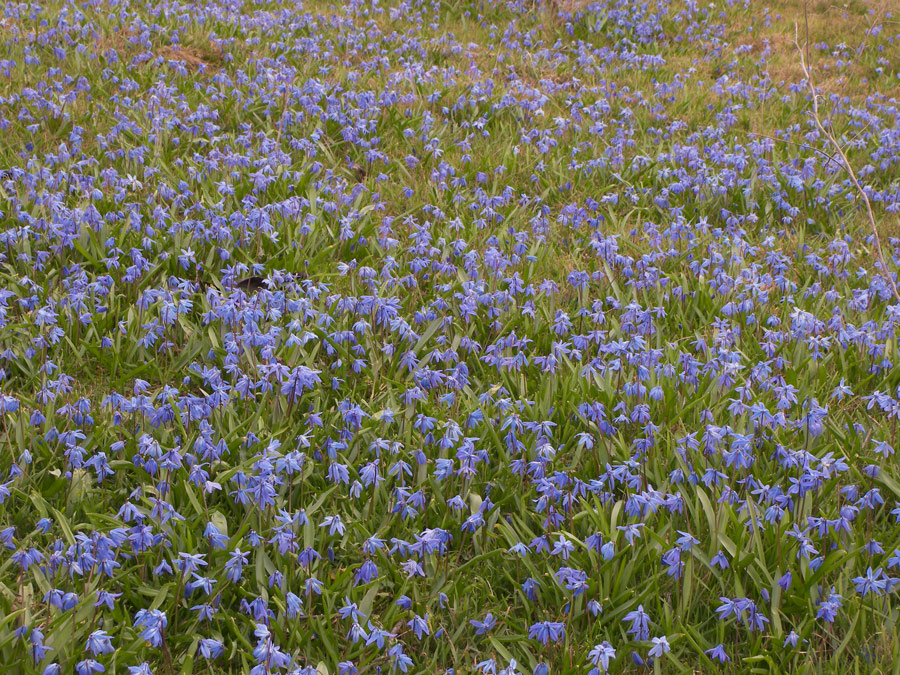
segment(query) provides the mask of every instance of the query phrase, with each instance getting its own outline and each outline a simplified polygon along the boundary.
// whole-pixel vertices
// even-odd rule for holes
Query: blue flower
[[[492,613],[488,612],[485,616],[483,620],[469,620],[469,623],[476,628],[476,635],[481,635],[490,631],[496,624],[496,620]]]
[[[644,610],[642,605],[639,605],[637,609],[627,613],[623,619],[624,622],[631,622],[630,626],[627,630],[628,633],[635,636],[635,639],[643,641],[649,639],[649,616]]]
[[[852,579],[858,593],[864,597],[871,592],[877,595],[882,595],[892,589],[900,580],[894,579],[886,576],[881,568],[879,568],[873,572],[872,568],[868,566],[865,576],[859,576]]]
[[[140,638],[153,647],[158,647],[162,645],[164,628],[168,625],[166,614],[162,611],[153,609],[149,610],[142,609],[137,612],[134,621],[134,627],[141,629]]]
[[[204,658],[211,660],[216,658],[224,652],[224,645],[218,640],[211,638],[201,638],[198,644],[199,651]]]
[[[718,661],[722,663],[730,662],[730,658],[725,650],[724,645],[720,644],[712,648],[705,650],[705,654],[712,660]]]
[[[608,671],[610,662],[616,658],[616,651],[608,641],[605,641],[593,647],[589,653],[589,659],[591,663],[600,668],[603,673]]]
[[[650,656],[657,659],[662,657],[665,654],[671,651],[671,648],[666,637],[664,636],[651,638],[653,645],[649,652]]]
[[[114,651],[110,638],[104,630],[96,630],[88,636],[86,644],[86,649],[96,656],[102,654],[113,653]]]
[[[531,625],[529,629],[529,638],[537,641],[544,645],[550,642],[559,642],[564,638],[565,630],[565,624],[561,622],[542,621]]]

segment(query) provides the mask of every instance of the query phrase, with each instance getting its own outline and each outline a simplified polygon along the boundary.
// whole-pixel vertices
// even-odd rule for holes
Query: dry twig
[[[900,302],[900,292],[884,256],[876,222],[871,202],[866,192],[860,183],[843,148],[836,138],[822,123],[818,103],[818,97],[809,63],[809,30],[807,19],[806,23],[805,48],[805,59],[804,48],[800,45],[798,36],[799,30],[795,23],[795,38],[794,43],[797,49],[802,69],[812,101],[812,115],[815,125],[833,147],[840,158],[848,175],[856,190],[863,199],[866,209],[866,213],[875,243],[876,253],[884,274],[887,278],[896,299]],[[804,5],[804,14],[806,17],[806,9]]]

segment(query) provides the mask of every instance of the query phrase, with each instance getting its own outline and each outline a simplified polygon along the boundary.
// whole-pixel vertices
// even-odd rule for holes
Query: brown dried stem
[[[801,47],[798,36],[799,30],[795,23],[795,38],[794,43],[797,49],[801,67],[806,80],[812,102],[812,117],[817,128],[834,148],[838,157],[842,160],[845,169],[852,183],[864,202],[866,213],[874,240],[876,253],[883,272],[886,277],[896,299],[900,302],[900,292],[884,256],[872,205],[867,193],[860,183],[843,148],[834,135],[822,124],[818,102],[818,96],[809,62],[808,44],[809,46],[808,21],[806,27],[805,46]]]

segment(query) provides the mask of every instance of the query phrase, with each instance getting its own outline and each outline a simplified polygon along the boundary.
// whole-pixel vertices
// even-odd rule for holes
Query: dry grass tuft
[[[223,60],[221,51],[215,46],[210,44],[204,48],[192,46],[164,46],[156,49],[156,55],[170,61],[183,63],[190,69],[215,69],[221,66]]]

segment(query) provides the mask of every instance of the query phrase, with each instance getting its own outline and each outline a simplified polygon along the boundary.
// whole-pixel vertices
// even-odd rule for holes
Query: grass
[[[387,672],[603,672],[592,648],[607,641],[616,651],[609,672],[900,673],[895,579],[900,476],[896,468],[899,316],[853,188],[811,119],[793,38],[806,41],[828,123],[870,192],[892,275],[898,260],[898,28],[887,4],[614,2],[68,2],[6,3],[0,13],[0,411],[0,661],[10,673],[124,672],[143,663],[154,673]],[[859,590],[870,568],[893,579],[866,594]],[[160,634],[140,624],[141,610],[165,613]],[[639,605],[649,616],[648,632],[628,630]],[[724,600],[742,602],[738,616],[719,618]],[[538,639],[541,622],[563,627],[557,638]],[[319,376],[291,391],[290,372]],[[181,553],[204,557],[193,575]],[[653,652],[661,636],[672,651]]]

